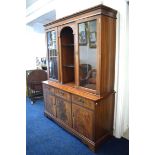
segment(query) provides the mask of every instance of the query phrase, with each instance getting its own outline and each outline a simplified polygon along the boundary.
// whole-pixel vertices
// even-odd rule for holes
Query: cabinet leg
[[[94,152],[96,151],[96,150],[95,146],[91,144],[86,142],[85,140],[81,139],[82,143],[83,143],[88,147],[90,147],[88,148]]]
[[[96,150],[95,146],[94,146],[90,144],[88,144],[89,149],[93,151],[94,153]]]

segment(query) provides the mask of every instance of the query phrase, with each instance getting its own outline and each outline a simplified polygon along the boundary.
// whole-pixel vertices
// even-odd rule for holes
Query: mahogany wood
[[[50,88],[44,85],[43,86],[43,90],[45,91],[43,91],[45,106],[45,111],[46,111],[51,115],[52,115],[56,116],[56,109],[55,96],[52,94],[54,93],[53,90],[54,90],[51,86]]]
[[[94,110],[95,108],[95,103],[92,101],[82,97],[76,95],[72,95],[72,102],[82,106],[86,108],[88,108]]]
[[[56,97],[56,103],[57,117],[58,119],[62,120],[62,121],[70,126],[72,126],[71,115],[71,103],[64,100],[60,98]]]
[[[94,140],[93,132],[94,128],[93,127],[94,121],[93,117],[94,119],[94,113],[90,110],[84,108],[80,106],[73,103],[72,106],[72,114],[73,124],[73,128],[78,132],[88,138],[92,140]],[[85,123],[88,122],[90,123]]]
[[[92,150],[95,151],[98,146],[112,134],[113,130],[114,102],[115,97],[114,88],[115,62],[115,53],[116,31],[116,17],[117,11],[113,9],[103,5],[99,5],[63,18],[57,20],[44,25],[46,32],[53,30],[57,31],[57,39],[58,61],[58,82],[51,79],[43,82],[44,100],[45,108],[44,115],[53,120],[65,129],[76,136]],[[79,83],[79,53],[80,55],[79,48],[78,24],[84,22],[90,21],[91,20],[96,20],[96,32],[97,36],[96,47],[96,90],[92,90],[88,88],[81,87]]]
[[[101,19],[101,46],[100,55],[99,68],[100,72],[98,73],[100,74],[99,77],[100,80],[99,91],[100,94],[104,94],[106,92],[110,92],[114,90],[114,83],[115,65],[115,54],[116,30],[116,19],[111,18],[104,16],[102,16]]]

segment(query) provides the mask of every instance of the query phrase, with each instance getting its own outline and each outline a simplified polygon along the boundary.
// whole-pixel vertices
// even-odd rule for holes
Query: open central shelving
[[[62,83],[66,83],[75,82],[74,73],[74,39],[73,32],[72,28],[68,27],[66,27],[62,29],[61,34],[61,47],[62,51],[61,49],[62,61]]]

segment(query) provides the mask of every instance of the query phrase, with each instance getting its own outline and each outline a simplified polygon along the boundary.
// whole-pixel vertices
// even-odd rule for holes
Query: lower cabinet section
[[[44,99],[45,107],[45,115],[56,122],[62,127],[79,138],[83,142],[88,145],[91,150],[95,151],[96,149],[99,145],[104,140],[112,133],[113,126],[113,122],[114,100],[114,94],[111,94],[105,98],[100,98],[97,100],[91,100],[90,98],[86,98],[85,94],[79,96],[76,94],[69,92],[50,86],[43,84]]]

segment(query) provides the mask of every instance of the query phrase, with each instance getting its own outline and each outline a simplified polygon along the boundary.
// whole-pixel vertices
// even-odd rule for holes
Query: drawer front
[[[72,95],[72,102],[87,108],[94,110],[95,108],[95,103],[92,101],[82,97],[76,95]]]
[[[45,92],[48,88],[48,85],[44,84],[43,85],[43,89]]]
[[[50,86],[48,89],[49,91],[49,95],[54,95],[54,88]]]
[[[67,100],[70,101],[71,101],[71,95],[68,93],[64,91],[59,89],[55,89],[55,95],[62,98]]]
[[[50,86],[43,84],[43,91],[49,95],[54,95],[54,88]]]

